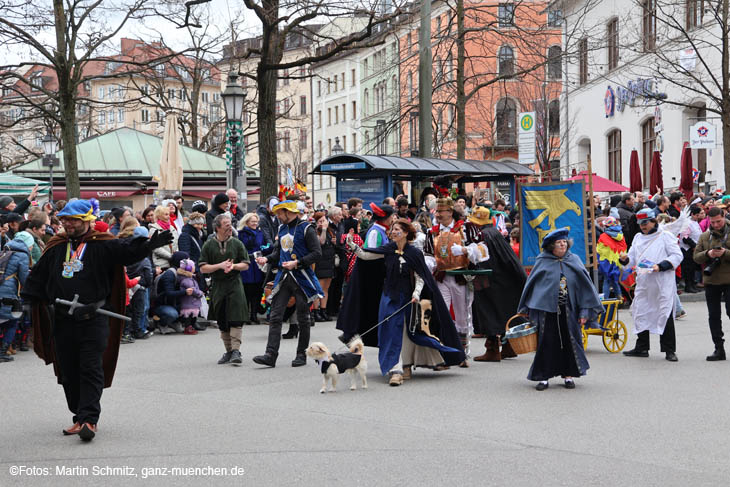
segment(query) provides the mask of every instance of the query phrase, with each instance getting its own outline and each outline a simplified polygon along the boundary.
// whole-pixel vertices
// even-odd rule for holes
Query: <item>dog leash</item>
[[[410,300],[406,304],[394,312],[372,327],[361,334],[357,335],[361,337],[365,335],[381,325],[396,315],[408,306],[413,304]],[[348,344],[345,344],[336,351],[337,352],[341,350],[349,350]]]

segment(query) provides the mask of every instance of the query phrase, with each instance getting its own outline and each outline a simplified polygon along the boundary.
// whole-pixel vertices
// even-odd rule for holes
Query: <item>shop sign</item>
[[[690,145],[691,149],[713,149],[716,147],[717,139],[717,133],[714,125],[705,121],[700,121],[691,126],[689,135]]]
[[[626,106],[636,106],[638,98],[643,98],[644,105],[648,105],[652,101],[663,100],[668,96],[659,89],[658,83],[655,79],[647,78],[640,78],[636,80],[629,81],[626,87],[618,86],[614,90],[609,86],[604,97],[604,108],[606,117],[612,117],[616,111],[623,113]]]

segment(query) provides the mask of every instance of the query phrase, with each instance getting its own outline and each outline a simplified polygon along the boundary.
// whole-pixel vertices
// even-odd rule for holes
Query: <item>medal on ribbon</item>
[[[71,250],[71,244],[67,242],[66,261],[63,263],[62,278],[73,278],[76,272],[80,272],[83,268],[83,259],[86,249],[86,244],[84,243],[80,244],[78,248],[72,253]]]

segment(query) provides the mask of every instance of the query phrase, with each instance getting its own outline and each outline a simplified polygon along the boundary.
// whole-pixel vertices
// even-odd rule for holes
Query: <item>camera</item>
[[[720,266],[721,262],[721,258],[717,257],[710,259],[703,269],[703,274],[707,276],[712,275],[715,270]],[[716,247],[711,250],[721,250],[721,247]]]

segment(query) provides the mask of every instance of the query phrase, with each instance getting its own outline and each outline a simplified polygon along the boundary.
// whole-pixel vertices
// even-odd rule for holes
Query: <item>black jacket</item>
[[[185,290],[178,289],[177,280],[177,275],[175,269],[172,268],[165,271],[160,277],[157,283],[157,299],[155,305],[167,305],[177,307],[179,298],[185,295]]]
[[[18,206],[14,210],[0,209],[0,215],[6,215],[12,213],[23,214],[27,211],[31,204],[31,202],[27,199],[16,205]]]
[[[185,224],[182,229],[178,241],[178,249],[181,251],[187,252],[191,260],[197,264],[199,260],[203,243],[204,243],[199,231],[189,224]]]
[[[214,207],[207,211],[205,215],[206,219],[206,227],[208,236],[213,235],[215,232],[213,225],[214,219],[219,215],[225,213],[218,207]]]
[[[139,285],[145,288],[149,288],[153,283],[152,265],[150,259],[146,257],[146,258],[126,267],[126,271],[129,278],[140,277]]]
[[[260,205],[257,209],[256,213],[259,218],[259,228],[264,234],[267,241],[273,245],[278,234],[279,223],[277,219],[270,216],[267,209],[266,205]]]
[[[629,208],[623,201],[616,205],[619,214],[620,222],[624,233],[626,233],[629,226],[629,222],[631,217],[634,213],[633,208]]]

